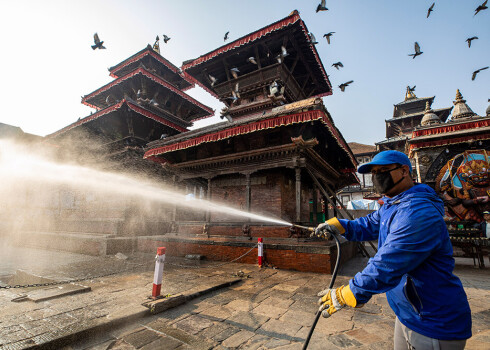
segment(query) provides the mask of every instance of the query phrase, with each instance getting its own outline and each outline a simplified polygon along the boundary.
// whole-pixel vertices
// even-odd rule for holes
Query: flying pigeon
[[[485,1],[475,9],[475,13],[474,16],[480,12],[480,11],[488,9],[488,7],[486,5],[488,0]]]
[[[413,93],[416,87],[416,85],[412,86],[414,87],[407,86],[408,90]]]
[[[320,11],[326,11],[329,9],[327,8],[326,7],[326,0],[321,0],[321,3],[317,6],[316,11],[317,14]]]
[[[323,37],[325,37],[329,45],[330,43],[330,37],[336,32],[330,32],[328,33],[323,35]]]
[[[238,77],[238,73],[241,72],[237,69],[239,68],[234,67],[230,69],[230,71],[234,79],[237,79]]]
[[[281,46],[281,53],[275,57],[278,63],[282,63],[284,58],[285,57],[289,55],[287,51],[285,46]]]
[[[316,40],[315,35],[314,37],[313,33],[309,32],[311,33],[308,33],[309,39],[309,43],[313,44],[314,45],[318,44],[318,42]]]
[[[337,62],[331,65],[334,66],[338,71],[339,69],[339,67],[344,67],[342,63],[341,62]]]
[[[465,40],[468,44],[469,49],[471,46],[471,41],[479,38],[475,36],[474,36],[470,38],[468,38]]]
[[[208,77],[211,83],[211,87],[213,87],[217,81],[217,79],[213,76],[209,74],[208,73]]]
[[[105,49],[107,48],[103,46],[104,41],[100,41],[99,37],[97,33],[95,33],[94,36],[94,43],[96,44],[91,46],[93,50],[97,49]]]
[[[171,38],[164,34],[163,35],[162,34],[163,38],[165,45]]]
[[[247,61],[253,64],[257,65],[257,63],[254,57],[252,56],[248,58]]]
[[[419,55],[421,55],[423,52],[420,51],[420,47],[418,43],[419,42],[415,42],[414,44],[415,52],[414,54],[409,54],[409,56],[413,56],[413,59]]]
[[[226,32],[224,37],[224,41],[228,40],[229,31],[227,32]]]
[[[481,71],[489,68],[489,66],[483,68],[481,68],[477,70],[472,73],[472,81],[475,80],[477,74]]]
[[[339,85],[340,90],[343,92],[344,92],[346,87],[350,84],[353,83],[353,80],[347,82],[345,83],[341,83],[343,84]]]
[[[428,18],[433,10],[435,3],[435,1],[430,7],[427,12],[427,18]]]
[[[224,98],[227,99],[231,100],[231,104],[235,104],[238,100],[239,98],[235,92],[235,91],[232,90],[231,93],[233,94],[229,97]]]

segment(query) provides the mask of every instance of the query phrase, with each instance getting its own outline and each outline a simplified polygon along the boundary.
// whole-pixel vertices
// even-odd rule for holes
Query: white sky
[[[154,42],[156,35],[166,34],[172,38],[166,45],[161,42],[161,54],[179,67],[184,60],[197,57],[223,45],[224,32],[229,31],[233,40],[287,16],[293,9],[298,9],[309,30],[314,33],[319,42],[317,48],[334,88],[334,94],[324,99],[325,104],[347,141],[372,144],[385,138],[385,119],[392,118],[393,104],[403,101],[406,85],[417,86],[415,92],[418,97],[436,96],[433,108],[451,107],[458,87],[470,106],[478,115],[484,115],[490,96],[490,69],[483,71],[471,82],[471,72],[490,64],[490,9],[473,16],[475,8],[484,0],[451,0],[437,1],[431,17],[426,20],[426,13],[433,0],[398,1],[388,0],[327,0],[328,12],[314,13],[319,1],[263,0],[211,0],[161,1],[101,0],[66,1],[44,0],[0,0],[0,28],[2,47],[0,63],[3,70],[0,88],[0,122],[21,127],[26,132],[45,136],[91,113],[91,109],[79,103],[82,96],[113,80],[106,70]],[[216,110],[216,117],[196,123],[196,127],[219,120],[222,104],[198,87],[187,92],[200,101]],[[95,31],[99,34],[108,50],[91,50]],[[415,40],[419,43],[424,54],[413,60],[408,54],[412,53]],[[330,31],[336,31],[329,46],[321,35]],[[336,87],[347,80],[355,80],[343,93]],[[345,66],[338,71],[330,65],[340,60]],[[469,49],[465,39],[471,36],[478,36]]]

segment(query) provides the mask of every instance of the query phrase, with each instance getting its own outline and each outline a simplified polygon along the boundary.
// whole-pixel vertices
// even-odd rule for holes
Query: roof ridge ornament
[[[471,118],[475,116],[477,116],[466,103],[466,101],[463,97],[459,89],[457,89],[455,102],[454,100],[453,103],[455,105],[452,117],[452,120],[460,119],[465,118]]]
[[[405,101],[417,98],[414,92],[416,86],[414,85],[413,87],[407,86],[406,90]]]
[[[426,107],[424,113],[424,115],[421,121],[421,126],[427,126],[435,124],[440,124],[441,122],[440,117],[435,114],[433,109],[430,106],[430,105],[429,101],[426,101]]]

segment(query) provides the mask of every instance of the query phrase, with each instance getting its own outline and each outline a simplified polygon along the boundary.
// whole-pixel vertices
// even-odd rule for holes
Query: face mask
[[[403,177],[398,181],[395,184],[391,176],[391,172],[401,167],[402,166],[398,166],[398,167],[386,171],[373,174],[373,183],[378,193],[383,194],[385,194],[391,189],[403,180]]]

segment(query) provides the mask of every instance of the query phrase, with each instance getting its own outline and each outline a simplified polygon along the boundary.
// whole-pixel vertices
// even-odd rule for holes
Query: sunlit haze
[[[475,80],[471,80],[472,71],[490,65],[490,10],[474,13],[481,0],[454,0],[436,1],[435,9],[427,20],[426,13],[433,1],[351,0],[327,0],[329,11],[314,13],[319,1],[261,0],[241,1],[131,1],[127,0],[85,1],[1,1],[0,28],[3,49],[0,60],[3,71],[0,92],[2,107],[0,122],[21,127],[24,132],[42,135],[50,134],[73,122],[90,114],[92,110],[80,103],[81,97],[112,81],[106,68],[113,66],[154,42],[156,36],[168,35],[171,39],[167,44],[161,43],[161,54],[177,66],[181,66],[183,61],[197,57],[223,45],[224,34],[229,30],[229,42],[287,16],[295,8],[318,41],[317,49],[334,88],[333,95],[324,98],[325,105],[347,141],[372,144],[385,138],[385,120],[392,117],[393,105],[403,100],[406,87],[416,85],[415,93],[419,97],[436,96],[433,108],[451,107],[458,88],[475,114],[484,115],[490,96],[490,69],[480,72]],[[196,123],[196,127],[219,121],[219,112],[224,105],[198,87],[187,92],[216,111],[215,117]],[[93,35],[97,31],[107,50],[92,50]],[[413,59],[407,55],[413,53],[415,40],[419,43],[424,54]],[[355,81],[342,93],[337,86],[349,80]],[[329,46],[322,35],[331,31],[335,32]],[[337,71],[331,64],[340,60],[345,67]],[[469,48],[465,40],[473,35],[478,37]]]

